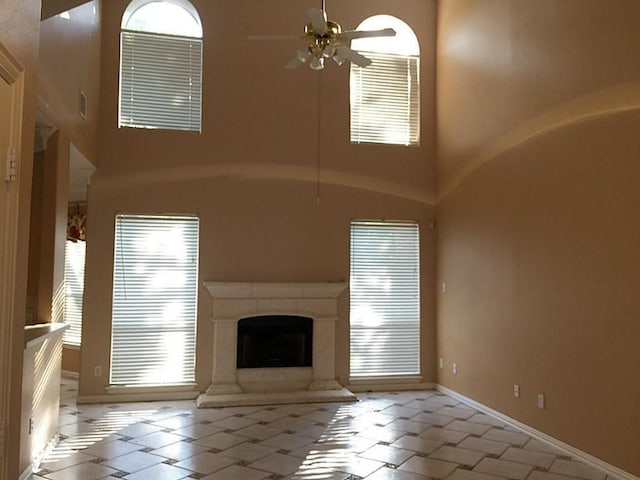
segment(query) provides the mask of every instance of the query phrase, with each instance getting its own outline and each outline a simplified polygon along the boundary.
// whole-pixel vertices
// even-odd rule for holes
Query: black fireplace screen
[[[238,323],[237,368],[312,367],[312,350],[313,320],[307,317],[284,315],[266,315],[241,319]]]

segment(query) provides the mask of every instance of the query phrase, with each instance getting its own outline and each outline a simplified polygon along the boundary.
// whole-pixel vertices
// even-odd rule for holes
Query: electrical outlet
[[[520,388],[518,384],[514,384],[513,387],[513,393],[515,398],[518,399],[520,398]]]
[[[446,293],[447,289],[447,287],[446,282],[442,282],[441,285],[441,291],[442,293]]]
[[[544,409],[545,407],[545,398],[544,394],[539,393],[537,396],[537,405],[539,409]]]
[[[439,368],[442,369],[444,368],[444,360],[441,356],[439,359]]]
[[[98,377],[102,376],[102,367],[98,365],[94,367],[94,376]]]
[[[452,368],[453,374],[456,375],[458,370],[457,367],[457,363],[453,363]]]

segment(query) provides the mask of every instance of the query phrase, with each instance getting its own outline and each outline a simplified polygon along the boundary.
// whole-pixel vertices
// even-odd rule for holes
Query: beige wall
[[[640,474],[639,348],[640,302],[636,289],[640,281],[640,219],[638,215],[640,170],[640,65],[637,46],[640,42],[640,9],[636,0],[609,2],[582,0],[522,2],[498,0],[450,0],[440,3],[438,50],[439,193],[438,216],[438,281],[447,283],[447,292],[438,294],[438,353],[447,363],[438,376],[440,383],[636,475]],[[546,410],[536,409],[536,393],[546,394]],[[521,385],[521,399],[513,398],[513,384]],[[458,362],[459,374],[452,375],[451,362]]]
[[[11,365],[2,365],[9,373],[11,388],[9,411],[13,415],[3,419],[6,423],[7,431],[5,443],[8,449],[6,462],[0,460],[1,476],[6,473],[6,478],[17,478],[18,472],[21,392],[23,328],[25,316],[24,311],[26,297],[30,192],[33,150],[33,134],[35,122],[35,110],[40,0],[4,0],[0,6],[0,42],[17,60],[24,69],[24,96],[20,164],[20,177],[18,181],[18,198],[19,220],[17,233],[19,241],[15,257],[16,267],[14,303],[15,311],[12,318],[2,318],[0,321],[12,323],[13,329],[12,345],[16,346],[11,353]]]
[[[41,22],[38,91],[42,110],[64,134],[67,142],[72,142],[91,162],[96,156],[96,147],[100,70],[100,12],[98,0],[93,0],[67,12],[69,19],[56,15]],[[87,99],[87,115],[85,120],[80,116],[80,91],[83,91]]]
[[[424,373],[427,382],[435,379],[433,356],[435,345],[433,287],[434,238],[427,225],[433,217],[434,151],[434,85],[435,3],[418,0],[395,3],[363,0],[330,4],[329,13],[346,27],[354,27],[367,16],[387,11],[409,22],[418,34],[422,49],[422,147],[414,148],[349,144],[348,68],[331,65],[320,75],[305,68],[292,71],[283,70],[298,44],[247,41],[247,35],[267,33],[297,33],[306,22],[306,10],[316,2],[291,2],[274,13],[272,5],[257,1],[239,3],[194,1],[202,17],[204,29],[204,89],[203,134],[136,129],[117,129],[119,26],[128,0],[114,0],[103,3],[101,97],[98,168],[89,192],[85,305],[92,306],[84,321],[80,379],[80,395],[101,395],[108,383],[113,259],[114,216],[118,212],[162,212],[197,213],[200,217],[200,281],[349,281],[349,221],[354,218],[417,219],[422,225]],[[211,304],[205,290],[199,289],[197,379],[201,390],[210,384],[212,335],[209,320]],[[348,319],[345,309],[338,325],[338,371],[341,381],[348,381]],[[316,201],[317,145],[320,141],[320,202]],[[318,85],[322,85],[322,110],[318,112]],[[93,377],[95,365],[102,365],[103,377]]]

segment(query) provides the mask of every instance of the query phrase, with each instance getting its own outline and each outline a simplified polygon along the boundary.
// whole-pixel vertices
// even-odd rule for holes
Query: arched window
[[[351,134],[351,143],[375,143],[405,145],[418,145],[420,124],[419,73],[419,45],[415,34],[407,24],[395,17],[387,15],[376,15],[365,20],[358,26],[358,30],[374,30],[390,27],[396,31],[396,37],[382,37],[355,39],[350,46],[372,60],[372,64],[364,68],[352,64],[350,74]]]
[[[132,0],[123,16],[121,26],[120,99],[119,108],[119,127],[133,127],[201,131],[202,73],[202,27],[199,16],[192,4],[186,0]]]

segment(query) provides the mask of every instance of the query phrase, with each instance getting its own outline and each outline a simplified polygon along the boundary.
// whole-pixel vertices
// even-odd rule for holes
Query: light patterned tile
[[[451,430],[443,428],[431,428],[419,434],[419,438],[426,438],[444,442],[452,444],[458,444],[469,435],[467,432],[463,432]]]
[[[531,472],[533,468],[532,466],[493,458],[485,458],[472,470],[479,472],[511,479],[524,480]]]
[[[394,405],[389,407],[388,407],[380,412],[381,413],[392,416],[396,418],[402,417],[408,419],[409,419],[423,412],[421,410]]]
[[[244,417],[238,417],[232,416],[212,423],[212,425],[223,429],[239,430],[240,429],[245,428],[258,422],[255,420]]]
[[[117,470],[101,465],[93,463],[82,463],[68,468],[51,473],[46,474],[46,478],[53,480],[69,480],[73,479],[92,480],[98,480],[117,472]]]
[[[213,424],[208,424],[196,423],[194,424],[188,425],[182,428],[174,430],[170,433],[184,437],[197,439],[217,433],[224,431],[222,428],[214,426]]]
[[[578,477],[573,477],[555,473],[538,471],[534,470],[529,476],[526,480],[578,480]]]
[[[178,480],[188,478],[193,472],[170,465],[161,463],[123,477],[128,480]]]
[[[254,424],[242,429],[235,431],[234,434],[253,439],[262,440],[267,438],[272,437],[282,432],[281,431],[264,425]]]
[[[428,456],[432,458],[451,462],[469,466],[475,466],[485,455],[481,452],[448,446],[443,446]]]
[[[414,455],[414,452],[394,447],[382,445],[377,445],[359,454],[362,457],[395,465],[399,465],[401,464]]]
[[[215,448],[219,450],[224,450],[247,441],[247,437],[242,437],[235,435],[222,432],[199,439],[194,442],[198,445],[206,446],[211,448]]]
[[[399,419],[385,426],[385,428],[390,428],[395,430],[399,430],[403,432],[409,432],[413,433],[418,434],[429,428],[429,425],[420,422],[416,422],[409,420],[401,420]]]
[[[147,435],[153,433],[161,431],[164,428],[156,425],[141,423],[135,423],[117,431],[118,434],[123,436],[135,438]]]
[[[482,435],[490,430],[492,426],[482,424],[464,421],[459,420],[455,420],[446,426],[447,429],[465,432],[469,434],[478,435]]]
[[[361,477],[365,477],[384,466],[384,463],[377,461],[351,455],[347,455],[340,460],[337,464],[329,463],[335,470]]]
[[[313,439],[308,438],[300,436],[283,433],[269,438],[260,442],[260,445],[277,448],[278,449],[293,450],[312,443]]]
[[[388,428],[384,427],[371,427],[357,433],[357,436],[372,439],[389,443],[393,443],[398,439],[405,435],[406,432],[401,431],[397,430],[392,430]]]
[[[444,415],[440,415],[433,413],[422,413],[412,418],[413,422],[420,422],[432,425],[446,426],[457,419],[451,416]]]
[[[149,453],[162,457],[165,459],[169,459],[182,460],[193,456],[208,450],[209,447],[197,445],[197,444],[189,442],[180,441],[152,451]]]
[[[154,422],[153,424],[161,427],[164,429],[169,429],[173,430],[180,429],[199,421],[196,417],[190,416],[177,415]]]
[[[460,446],[458,447],[472,450],[476,450],[482,452],[493,455],[501,455],[511,446],[508,443],[500,442],[474,437],[468,437],[457,445]]]
[[[135,451],[127,454],[106,460],[102,464],[121,471],[125,471],[130,473],[138,471],[160,463],[164,460],[161,457],[138,451]]]
[[[532,450],[555,455],[559,456],[564,454],[562,451],[548,444],[538,440],[532,438],[525,444],[524,448],[528,450]]]
[[[108,459],[127,454],[144,448],[143,446],[119,440],[115,440],[110,442],[101,443],[91,446],[82,452],[97,457]]]
[[[276,452],[276,448],[249,443],[243,443],[223,451],[222,454],[226,456],[249,462],[252,462],[268,455]]]
[[[131,442],[132,443],[145,446],[153,449],[157,449],[170,444],[175,443],[179,441],[183,441],[184,437],[165,432],[156,432],[133,439]]]
[[[501,457],[501,459],[509,461],[531,465],[541,467],[545,469],[549,469],[557,457],[551,454],[519,448],[509,448]],[[591,479],[594,480],[604,480],[604,476],[602,479]]]
[[[384,467],[371,474],[373,475],[368,476],[366,480],[424,480],[428,477],[411,472]]]
[[[220,454],[216,454],[208,452],[204,452],[194,456],[183,460],[173,465],[205,475],[206,475],[222,469],[233,464],[238,463],[236,459],[224,456]]]
[[[51,471],[58,471],[76,465],[94,460],[98,457],[94,455],[88,454],[84,452],[75,452],[65,455],[60,453],[54,452],[43,460],[40,465],[40,467]]]
[[[467,419],[467,421],[477,423],[494,426],[501,428],[507,426],[504,422],[496,418],[486,414],[476,412],[475,414]]]
[[[587,480],[605,480],[605,474],[586,465],[578,462],[564,460],[562,459],[557,459],[550,468],[549,472],[580,478]]]
[[[415,473],[437,479],[442,479],[446,477],[458,467],[458,464],[449,462],[414,456],[399,467],[399,470]]]
[[[498,429],[492,429],[484,433],[483,438],[491,440],[499,441],[509,443],[516,446],[523,446],[529,441],[530,437],[522,433],[502,430]]]
[[[463,469],[458,469],[446,479],[448,480],[504,480],[503,478],[483,473],[476,472]]]
[[[302,459],[288,455],[286,455],[275,453],[254,462],[249,465],[251,468],[281,475],[289,475],[297,472],[303,462]]]
[[[270,473],[236,465],[233,465],[205,477],[201,480],[261,480],[265,479],[271,475]]]
[[[272,422],[287,416],[288,415],[280,411],[268,410],[264,409],[247,415],[247,418],[262,422]]]
[[[425,454],[430,454],[438,448],[443,445],[442,441],[410,436],[403,436],[391,445],[391,446]]]
[[[446,406],[448,407],[443,407],[434,412],[435,414],[449,416],[454,417],[460,419],[467,419],[471,417],[476,413],[474,410],[464,407],[460,406],[454,407],[450,407]]]

